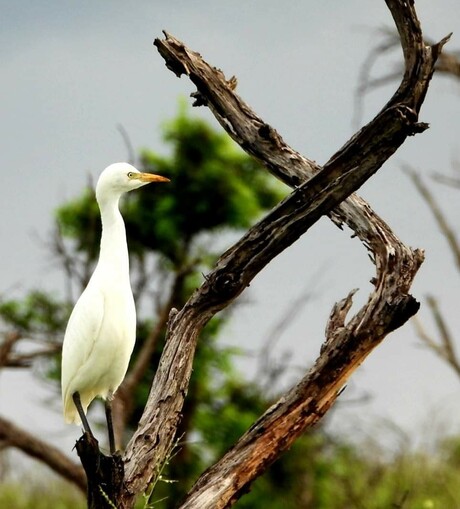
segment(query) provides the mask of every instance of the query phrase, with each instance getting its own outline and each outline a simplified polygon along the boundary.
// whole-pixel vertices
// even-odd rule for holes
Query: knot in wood
[[[190,95],[194,100],[193,104],[191,105],[194,107],[207,106],[208,102],[207,98],[199,91],[197,91],[190,94]]]
[[[403,104],[399,104],[395,106],[395,108],[402,120],[408,125],[412,125],[417,122],[418,116],[417,112],[413,109]]]
[[[240,279],[238,275],[231,272],[227,272],[223,271],[223,272],[217,274],[214,281],[212,285],[212,289],[214,293],[219,295],[220,298],[230,299],[236,296],[240,288]]]
[[[262,139],[269,140],[272,138],[273,130],[270,125],[269,125],[265,123],[259,127],[258,132],[259,135]]]

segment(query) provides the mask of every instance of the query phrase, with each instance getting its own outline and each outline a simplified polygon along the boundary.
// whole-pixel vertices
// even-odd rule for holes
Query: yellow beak
[[[139,173],[138,176],[139,180],[143,182],[149,183],[154,182],[170,182],[170,179],[166,177],[154,174],[148,173]]]

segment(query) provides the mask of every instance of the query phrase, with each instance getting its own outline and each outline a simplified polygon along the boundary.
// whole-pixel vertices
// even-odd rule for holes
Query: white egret
[[[115,443],[112,424],[111,401],[115,392],[125,376],[135,341],[136,314],[129,276],[129,262],[125,228],[123,219],[119,209],[119,200],[123,194],[152,182],[169,182],[168,178],[148,173],[142,173],[128,163],[117,163],[109,166],[101,173],[96,186],[96,197],[100,210],[102,222],[102,230],[99,260],[90,281],[78,300],[71,314],[65,333],[62,354],[62,394],[65,420],[69,423],[83,424],[84,430],[92,435],[86,416],[87,407],[96,396],[103,397],[105,404],[111,454],[115,453]]]

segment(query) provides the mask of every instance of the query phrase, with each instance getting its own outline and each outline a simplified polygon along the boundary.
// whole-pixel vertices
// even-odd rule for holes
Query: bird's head
[[[101,198],[114,197],[118,197],[125,193],[153,182],[169,182],[168,178],[162,176],[149,173],[145,173],[141,172],[131,165],[127,163],[116,163],[107,167],[101,174],[98,180],[96,188],[96,195],[99,202]]]

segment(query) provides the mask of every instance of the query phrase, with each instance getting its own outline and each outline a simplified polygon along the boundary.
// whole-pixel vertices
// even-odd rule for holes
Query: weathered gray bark
[[[419,304],[408,292],[423,258],[423,252],[406,247],[363,200],[352,193],[377,171],[408,137],[426,129],[428,124],[418,123],[418,117],[437,58],[445,41],[433,46],[425,46],[412,1],[386,0],[399,32],[405,60],[405,72],[401,84],[386,106],[322,167],[302,156],[286,145],[278,133],[253,112],[235,92],[236,79],[226,80],[222,72],[208,65],[201,57],[169,34],[154,43],[170,69],[178,75],[186,74],[196,86],[195,105],[207,105],[224,128],[246,151],[262,161],[268,170],[294,188],[291,194],[220,257],[215,267],[181,310],[172,310],[169,317],[166,344],[142,419],[124,454],[124,487],[114,506],[132,509],[136,497],[157,477],[171,449],[187,390],[199,334],[211,317],[231,303],[269,262],[304,233],[323,215],[328,215],[338,226],[347,225],[368,249],[375,264],[374,290],[363,307],[347,321],[353,292],[334,307],[326,328],[326,338],[315,364],[301,381],[265,412],[228,453],[200,477],[180,507],[189,509],[228,508],[249,488],[251,482],[258,476],[308,427],[316,423],[332,405],[349,377],[365,358],[390,332],[404,324],[418,310]]]

